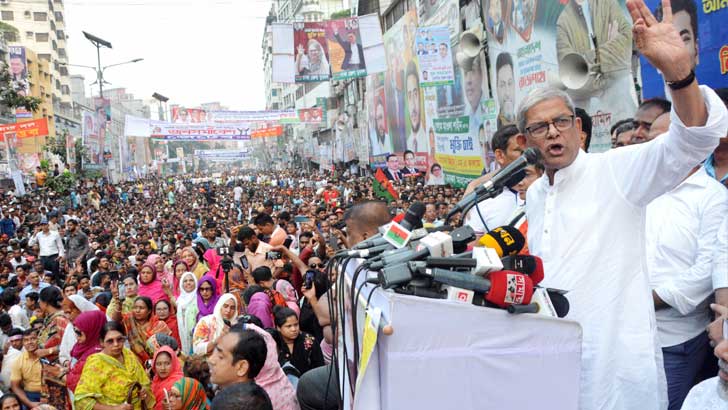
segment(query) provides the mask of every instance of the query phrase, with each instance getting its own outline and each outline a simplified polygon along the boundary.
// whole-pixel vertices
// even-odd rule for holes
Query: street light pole
[[[103,98],[103,70],[101,65],[100,54],[100,48],[105,47],[111,49],[112,47],[111,43],[107,41],[83,31],[82,32],[84,35],[97,49],[97,80],[99,84],[99,88],[100,98]]]

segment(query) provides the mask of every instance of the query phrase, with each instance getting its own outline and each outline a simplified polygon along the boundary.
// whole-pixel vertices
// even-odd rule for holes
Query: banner
[[[272,122],[276,121],[282,124],[293,124],[298,122],[298,117],[295,108],[288,110],[251,111],[211,111],[207,113],[208,122],[213,123],[240,123],[263,122]]]
[[[8,56],[9,64],[8,68],[11,78],[10,80],[11,86],[19,95],[26,96],[30,96],[30,86],[28,76],[26,53],[25,47],[21,46],[8,46]]]
[[[293,26],[290,24],[278,23],[274,23],[270,26],[272,41],[272,81],[282,83],[295,83],[294,46]]]
[[[509,9],[510,2],[496,0],[485,0],[484,6],[491,72],[491,83],[496,85],[494,92],[499,109],[498,127],[514,123],[518,104],[532,89],[554,84],[561,84],[572,98],[576,106],[584,109],[591,115],[603,115],[609,118],[608,124],[633,116],[636,108],[636,94],[631,71],[632,31],[624,0],[589,2],[590,8],[583,9],[575,0],[552,2],[533,0],[515,1]],[[592,136],[592,152],[607,150],[611,145],[608,134]],[[585,10],[590,14],[585,25]]]
[[[465,187],[472,179],[481,175],[482,163],[474,138],[468,134],[470,119],[466,116],[456,118],[438,118],[433,120],[434,129],[436,137],[436,160],[441,166],[445,174],[445,182],[457,187]]]
[[[298,22],[293,24],[293,29],[295,53],[295,70],[296,74],[295,79],[296,83],[307,82],[326,81],[330,79],[330,69],[328,57],[328,50],[326,38],[326,23],[322,22]]]
[[[256,128],[251,131],[251,137],[254,138],[273,137],[277,137],[283,135],[283,126],[279,125],[267,124],[262,124]]]
[[[440,26],[442,27],[421,27],[417,29],[416,47],[417,51],[417,55],[420,71],[420,85],[423,87],[429,87],[453,84],[454,80],[454,75],[449,31],[448,27]]]
[[[358,18],[352,17],[338,20],[331,20],[326,22],[326,36],[327,40],[331,66],[332,80],[342,80],[366,76],[366,66],[363,47],[359,30]]]
[[[214,150],[194,150],[194,156],[200,160],[219,161],[234,161],[243,159],[249,157],[249,152],[246,150],[234,150],[216,149]]]
[[[314,108],[300,109],[298,110],[299,122],[306,124],[321,124],[323,120],[323,111],[321,107],[312,107]]]
[[[687,0],[683,2],[672,2],[673,24],[681,35],[691,53],[691,61],[699,82],[713,88],[719,88],[726,87],[728,83],[728,25],[726,21],[728,17],[728,2],[719,0]],[[645,58],[641,57],[642,94],[644,98],[663,97],[670,95],[666,91],[663,78],[657,71]],[[656,11],[660,4],[660,0],[645,0],[650,10]]]
[[[325,97],[317,97],[316,102],[317,107],[321,108],[322,112],[322,122],[324,125],[328,124],[327,118],[328,106],[328,99]]]
[[[171,108],[171,119],[172,123],[179,124],[192,124],[207,123],[207,115],[205,110],[197,108],[188,108],[177,106]]]
[[[0,132],[7,150],[7,158],[10,171],[19,170],[26,174],[35,172],[35,168],[40,166],[40,154],[45,143],[45,138],[49,134],[47,118],[45,118],[10,124],[0,125]]]
[[[251,136],[251,128],[250,124],[223,125],[213,124],[158,124],[153,127],[151,134],[151,138],[182,141],[229,140],[250,140]]]

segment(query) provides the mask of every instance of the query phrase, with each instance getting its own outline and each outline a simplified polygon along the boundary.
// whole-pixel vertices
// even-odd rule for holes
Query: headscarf
[[[274,410],[295,410],[299,409],[299,404],[296,397],[296,391],[284,373],[278,361],[278,353],[276,342],[269,333],[253,324],[247,323],[246,328],[254,331],[260,335],[264,339],[267,349],[267,353],[264,365],[254,380],[254,381],[265,390],[274,405]]]
[[[204,388],[198,380],[187,377],[183,377],[176,382],[173,387],[179,391],[182,405],[182,409],[189,410],[210,410],[210,404],[205,392]]]
[[[203,317],[209,315],[213,313],[217,302],[219,298],[217,284],[213,276],[205,275],[199,280],[197,288],[197,295],[198,313],[197,318],[198,320]],[[200,295],[199,290],[203,283],[208,282],[212,287],[212,296],[206,304]]]
[[[220,264],[221,258],[213,247],[204,252],[203,258],[207,264],[209,268],[207,275],[213,276],[217,283],[219,289],[224,289],[224,279],[225,275],[221,268]]]
[[[273,328],[272,303],[269,296],[264,292],[256,292],[250,299],[247,309],[248,313],[259,318],[265,328]]]
[[[298,305],[298,299],[296,291],[289,281],[281,279],[276,281],[276,291],[283,295],[286,301],[286,305],[290,308],[295,312],[297,316],[300,316],[300,308]]]
[[[154,264],[145,263],[139,271],[138,282],[138,289],[137,296],[147,296],[152,300],[153,306],[158,300],[162,299],[169,300],[163,289],[161,281],[157,277],[157,272]],[[145,267],[150,268],[153,274],[153,278],[151,282],[145,285],[141,280],[141,272]]]
[[[196,277],[192,272],[186,271],[180,278],[177,288],[179,293],[176,300],[177,308],[177,312],[183,311],[185,307],[191,303],[195,302],[197,293],[198,281]],[[183,287],[183,283],[186,276],[191,276],[195,283],[195,289],[190,292],[185,291]]]
[[[161,258],[161,256],[157,254],[151,254],[146,258],[145,264],[150,264],[155,267],[156,279],[162,282],[163,279],[167,279],[167,282],[171,284],[173,283],[172,276],[163,268],[161,272],[156,270],[156,264]]]
[[[225,325],[221,312],[223,306],[228,300],[233,300],[235,304],[235,312],[232,319],[230,321],[233,325],[239,313],[238,310],[238,302],[236,297],[229,293],[227,293],[220,296],[215,306],[213,316],[216,322],[215,330],[214,334],[210,339],[211,341],[217,339],[222,333],[223,329]]]
[[[96,305],[88,300],[82,296],[77,294],[72,294],[68,298],[80,312],[88,312],[97,310],[101,310]]]
[[[191,265],[188,267],[190,271],[194,272],[197,267],[199,263],[199,258],[194,248],[190,247],[187,247],[182,250],[182,253],[188,252],[192,254],[195,258],[195,262]]]
[[[155,374],[151,384],[152,391],[156,399],[154,410],[163,410],[164,406],[165,390],[169,391],[174,384],[179,380],[184,377],[180,362],[175,352],[168,346],[162,346],[156,352],[153,359],[153,368],[155,367],[158,356],[162,353],[166,353],[170,356],[171,366],[169,375],[165,379],[160,378],[158,374]]]
[[[76,342],[71,351],[71,356],[79,361],[83,360],[91,354],[95,353],[102,350],[100,343],[100,334],[103,327],[107,321],[105,314],[97,309],[95,310],[85,311],[76,318],[73,323],[75,327],[84,333],[86,339],[82,342]]]

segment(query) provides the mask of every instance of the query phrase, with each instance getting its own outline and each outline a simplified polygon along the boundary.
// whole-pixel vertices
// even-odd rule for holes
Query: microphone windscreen
[[[486,300],[494,304],[503,308],[513,304],[530,304],[533,294],[533,283],[529,277],[521,273],[512,271],[498,271],[490,273],[491,288],[486,296]]]
[[[568,299],[563,294],[556,292],[551,291],[547,291],[549,297],[555,310],[558,317],[561,318],[565,317],[569,313],[570,305]]]
[[[481,237],[479,241],[480,245],[494,249],[495,249],[500,257],[511,255],[516,255],[522,249],[525,244],[525,239],[520,231],[514,227],[510,226],[503,226],[494,229]]]
[[[412,203],[406,212],[403,219],[400,224],[407,229],[410,230],[422,227],[422,219],[426,211],[426,207],[424,203],[418,201],[413,203]]]
[[[544,273],[543,262],[541,258],[537,256],[527,255],[514,255],[512,256],[506,256],[501,259],[504,270],[513,270],[528,275],[532,280],[534,285],[538,285],[544,278]]]

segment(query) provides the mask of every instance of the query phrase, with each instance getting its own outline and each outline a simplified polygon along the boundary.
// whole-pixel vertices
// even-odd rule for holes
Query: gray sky
[[[68,36],[67,47],[70,64],[96,66],[96,48],[81,34],[82,30],[112,43],[113,49],[101,49],[101,64],[104,66],[137,58],[145,58],[142,62],[107,69],[104,74],[106,81],[112,83],[104,88],[125,87],[138,98],[149,99],[154,91],[171,98],[169,102],[190,107],[209,102],[218,101],[232,109],[264,109],[265,102],[261,54],[261,42],[267,14],[272,0],[69,0],[65,2],[66,31]],[[87,80],[86,94],[90,93],[88,84],[95,80],[95,73],[89,69],[70,67],[71,74],[83,74]]]

